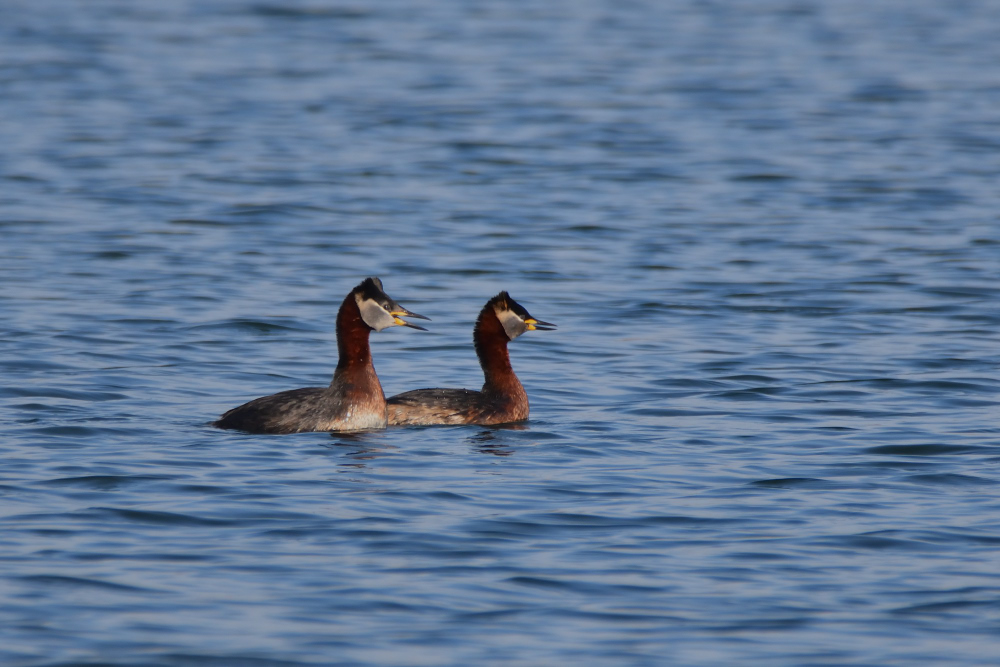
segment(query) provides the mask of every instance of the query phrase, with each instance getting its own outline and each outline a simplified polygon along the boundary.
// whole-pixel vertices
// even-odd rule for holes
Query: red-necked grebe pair
[[[504,291],[490,299],[477,317],[473,336],[475,349],[485,376],[485,382],[481,391],[436,388],[410,391],[386,399],[372,363],[368,334],[393,326],[403,326],[426,330],[401,318],[430,319],[408,311],[386,294],[379,279],[373,277],[363,281],[348,294],[338,312],[336,328],[339,358],[330,386],[296,389],[258,398],[225,413],[213,426],[250,432],[282,434],[318,431],[352,431],[381,429],[389,425],[476,424],[489,425],[526,420],[529,413],[528,397],[510,365],[507,343],[529,330],[551,330],[555,326],[535,319]]]

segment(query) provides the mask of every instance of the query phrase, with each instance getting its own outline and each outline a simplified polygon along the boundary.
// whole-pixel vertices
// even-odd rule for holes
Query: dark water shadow
[[[507,431],[526,431],[531,429],[525,424],[504,424],[493,426],[484,427],[479,432],[465,439],[476,453],[505,457],[513,455],[516,451],[509,439],[504,437]]]
[[[378,437],[377,432],[329,432],[330,441],[317,443],[321,451],[317,452],[326,455],[334,454],[348,458],[352,462],[338,463],[339,466],[357,469],[367,467],[362,461],[377,459],[399,449],[395,446],[390,445]]]

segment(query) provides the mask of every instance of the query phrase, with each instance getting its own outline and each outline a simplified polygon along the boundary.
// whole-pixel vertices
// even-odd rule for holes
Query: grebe
[[[225,429],[234,429],[252,433],[282,434],[321,431],[352,431],[385,428],[387,424],[385,396],[372,363],[368,337],[372,330],[379,331],[391,326],[403,326],[426,331],[424,328],[403,320],[400,316],[429,319],[403,308],[384,292],[379,277],[369,277],[347,294],[338,312],[336,328],[339,360],[329,387],[313,387],[296,389],[258,398],[226,412],[212,425]]]
[[[475,349],[485,376],[485,382],[481,391],[442,388],[422,389],[405,392],[388,399],[388,424],[393,425],[472,424],[489,425],[527,420],[529,412],[529,402],[523,387],[511,367],[507,343],[528,330],[553,330],[555,325],[535,319],[505,291],[488,300],[475,323],[473,337]]]

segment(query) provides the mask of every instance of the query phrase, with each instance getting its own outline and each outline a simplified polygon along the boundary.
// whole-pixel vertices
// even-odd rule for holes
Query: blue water
[[[886,0],[446,2],[19,0],[4,4],[0,29],[0,657],[2,665],[666,665],[994,664],[1000,649],[1000,271],[1000,12],[992,1]],[[334,318],[342,297],[366,275],[378,275],[401,304],[433,318],[428,333],[396,328],[372,336],[374,360],[387,394],[428,386],[477,387],[482,379],[471,346],[471,323],[484,301],[502,289],[559,331],[530,332],[510,345],[514,364],[532,400],[532,420],[519,428],[401,428],[359,435],[250,436],[206,427],[222,411],[265,393],[327,383],[335,365]]]

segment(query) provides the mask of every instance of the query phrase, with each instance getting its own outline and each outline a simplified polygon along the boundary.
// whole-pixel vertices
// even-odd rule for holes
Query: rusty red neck
[[[368,367],[372,366],[371,354],[369,344],[369,337],[372,330],[363,320],[354,294],[350,293],[345,299],[338,312],[336,328],[339,358],[337,368],[338,372],[361,367]]]
[[[511,366],[508,350],[509,339],[491,304],[486,306],[480,314],[474,329],[474,344],[485,378],[484,391],[495,391],[506,394],[523,392],[523,389]]]

